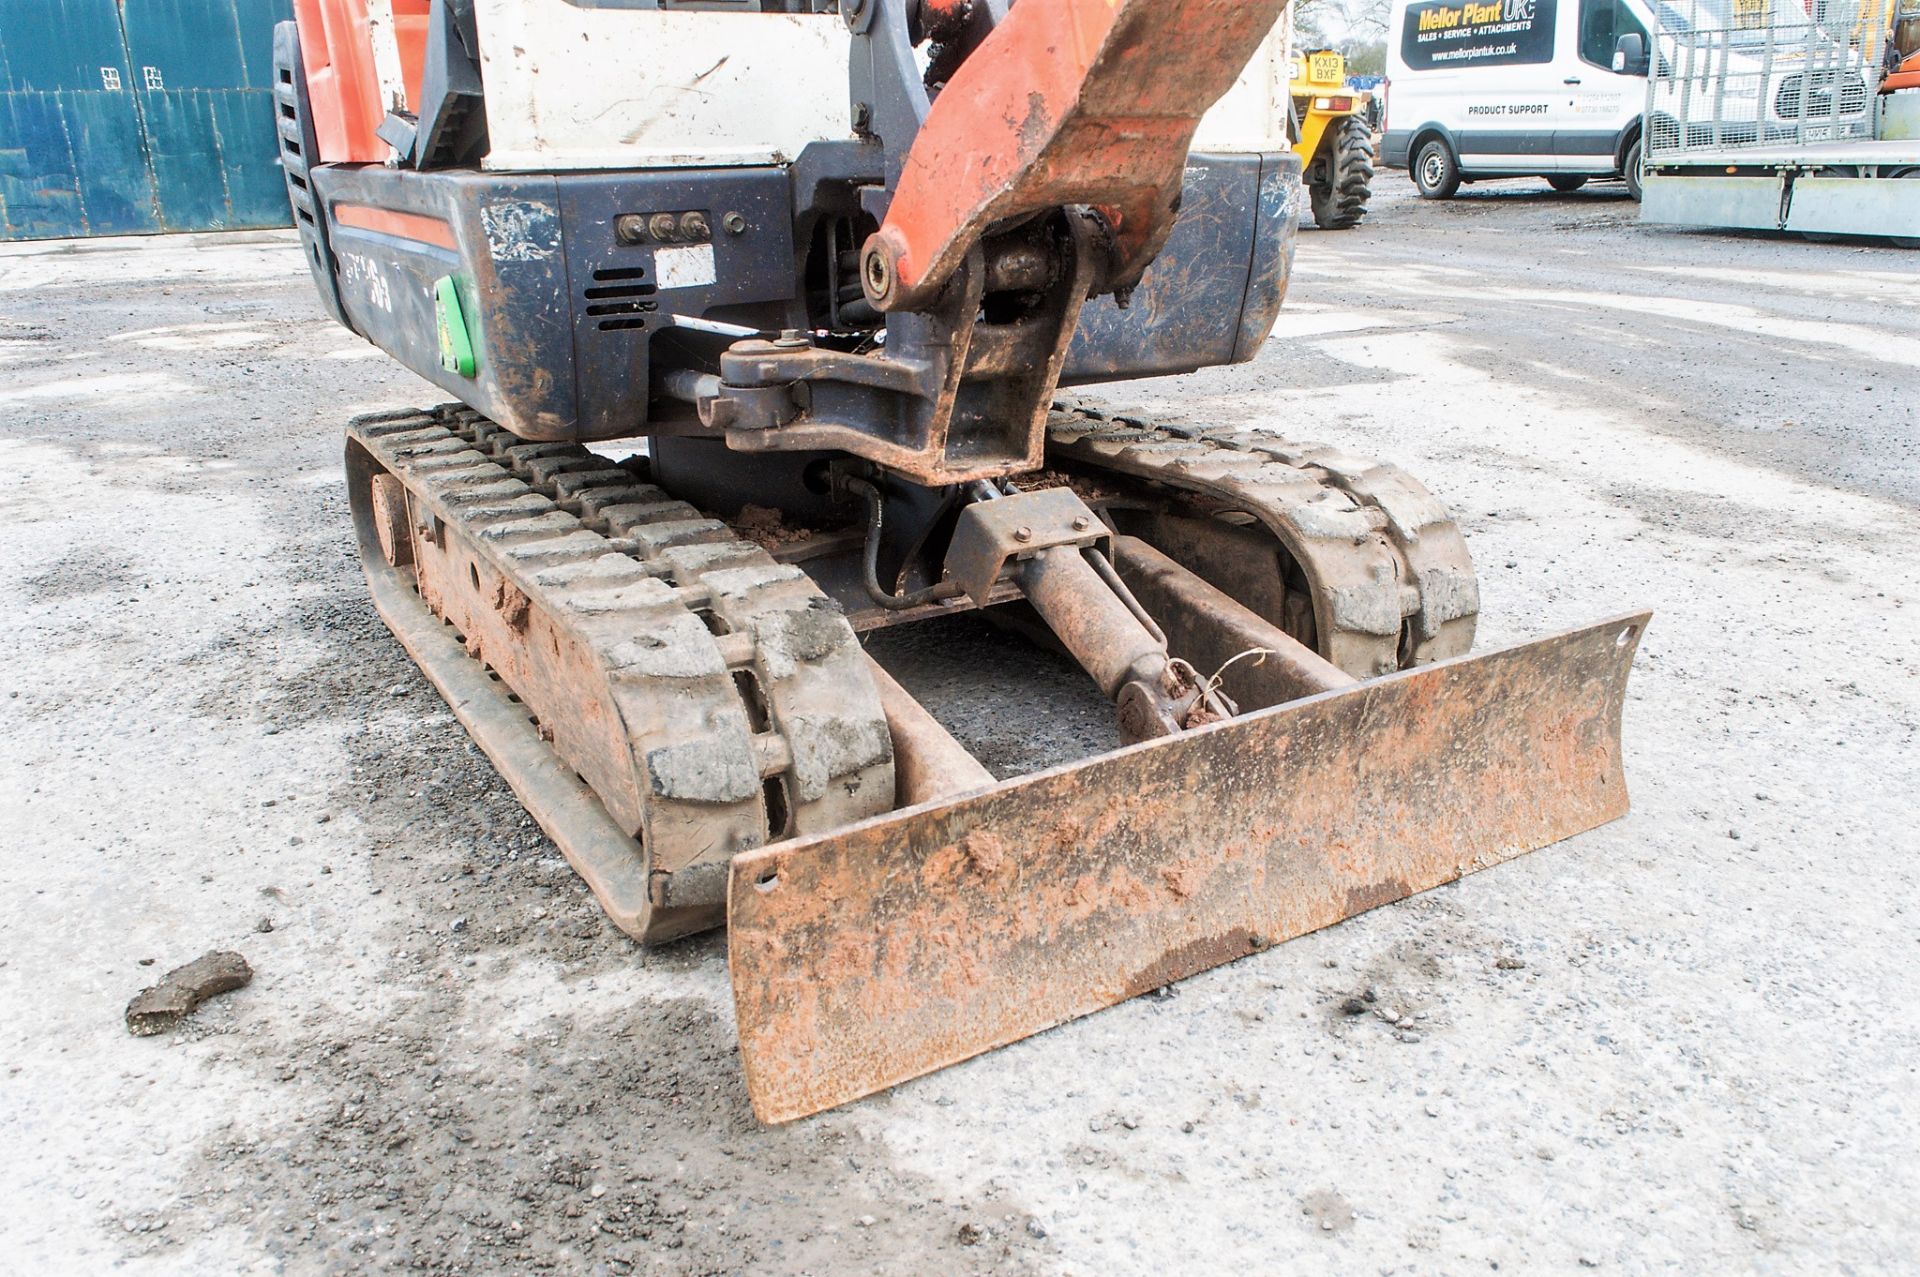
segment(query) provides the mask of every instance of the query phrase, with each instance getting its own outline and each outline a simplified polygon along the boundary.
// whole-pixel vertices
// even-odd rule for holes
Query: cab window
[[[1646,41],[1646,28],[1620,0],[1582,0],[1579,7],[1580,21],[1579,54],[1582,60],[1603,68],[1611,68],[1613,54],[1619,36],[1638,33]]]

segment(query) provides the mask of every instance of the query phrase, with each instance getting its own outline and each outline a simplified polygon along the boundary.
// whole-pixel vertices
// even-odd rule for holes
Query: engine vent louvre
[[[657,311],[658,303],[650,299],[657,287],[646,279],[648,272],[646,267],[597,268],[592,273],[593,283],[583,290],[586,314],[596,319],[598,328],[603,331],[644,329],[649,321],[643,316]]]

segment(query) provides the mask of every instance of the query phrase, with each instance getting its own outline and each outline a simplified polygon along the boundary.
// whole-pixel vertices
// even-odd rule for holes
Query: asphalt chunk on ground
[[[161,981],[143,990],[130,1001],[124,1013],[128,1031],[135,1036],[153,1036],[174,1027],[184,1020],[209,998],[245,987],[253,979],[253,972],[242,955],[232,951],[211,951],[189,963],[167,972]]]

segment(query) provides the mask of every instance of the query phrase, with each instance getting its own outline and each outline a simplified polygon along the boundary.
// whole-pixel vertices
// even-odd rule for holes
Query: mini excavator
[[[1289,144],[1280,0],[299,0],[274,41],[278,139],[295,220],[321,301],[332,317],[444,391],[444,406],[357,418],[345,428],[350,502],[372,599],[397,637],[622,930],[650,944],[725,925],[747,1092],[761,1120],[782,1122],[835,1106],[1599,825],[1626,812],[1619,726],[1629,666],[1648,616],[1632,614],[1517,646],[1470,654],[1479,600],[1465,541],[1441,502],[1401,469],[1265,430],[1156,421],[1079,406],[1062,389],[1250,361],[1272,328],[1291,270],[1302,174]],[[1035,774],[996,778],[864,650],[860,635],[973,609],[1041,624],[1113,703],[1121,747]]]

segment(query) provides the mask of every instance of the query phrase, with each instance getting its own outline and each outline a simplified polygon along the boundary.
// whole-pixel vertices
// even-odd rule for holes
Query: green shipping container
[[[278,166],[271,96],[272,27],[291,16],[291,0],[0,0],[0,240],[281,226],[291,221]]]

